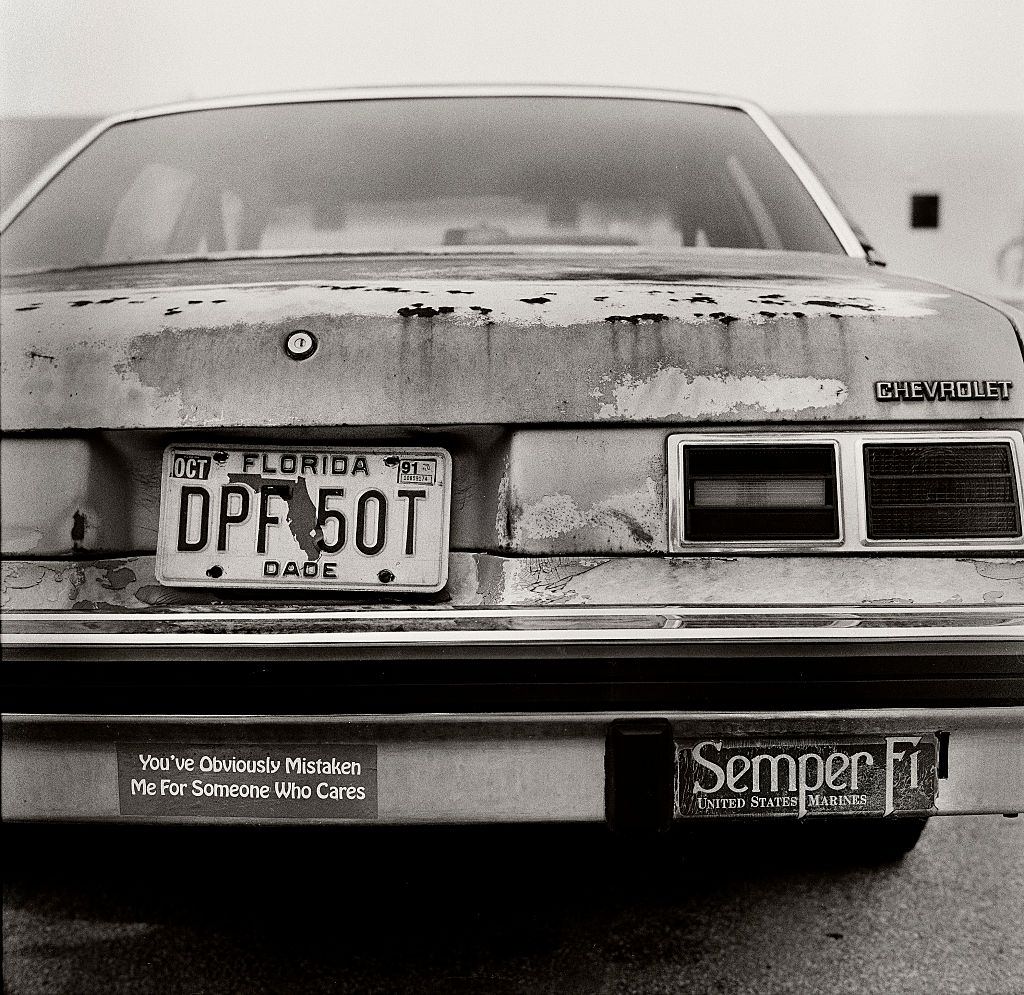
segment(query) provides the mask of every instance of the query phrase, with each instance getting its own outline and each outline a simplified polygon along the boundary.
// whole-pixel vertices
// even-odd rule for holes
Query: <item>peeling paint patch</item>
[[[525,509],[516,525],[515,531],[531,538],[555,538],[584,527],[587,521],[571,497],[563,494],[546,496]]]
[[[591,600],[589,596],[583,595],[571,587],[573,581],[582,576],[603,566],[608,560],[604,558],[580,557],[546,557],[522,560],[514,559],[504,561],[504,585],[501,594],[501,603],[509,605],[523,605],[588,604]]]
[[[136,573],[131,568],[126,566],[118,567],[112,565],[107,567],[105,577],[99,582],[104,586],[114,591],[121,591],[137,581]]]
[[[982,577],[993,580],[1024,580],[1024,560],[984,560],[965,559],[958,561],[973,565],[978,574]]]
[[[591,529],[612,534],[623,549],[637,547],[651,549],[655,547],[656,537],[664,534],[664,515],[662,493],[657,481],[649,476],[643,488],[637,491],[612,496],[582,509],[571,496],[564,494],[547,495],[522,509],[511,524],[511,539],[517,547],[525,540],[560,539],[582,529]]]
[[[715,376],[691,376],[679,368],[667,367],[658,370],[651,378],[638,379],[627,373],[610,390],[611,400],[601,403],[597,413],[599,419],[626,418],[640,420],[682,416],[689,417],[737,413],[743,409],[762,413],[836,407],[844,403],[848,395],[848,386],[840,380],[772,375],[760,377],[750,375],[738,377],[723,373]],[[599,396],[605,396],[610,392],[605,390]]]

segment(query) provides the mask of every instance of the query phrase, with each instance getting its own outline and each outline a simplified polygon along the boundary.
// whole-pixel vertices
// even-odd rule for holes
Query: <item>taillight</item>
[[[833,444],[713,445],[685,443],[682,454],[684,490],[684,541],[715,543],[839,540],[840,536],[836,448]]]
[[[1012,448],[1008,442],[917,443],[865,443],[864,450],[867,532],[870,540],[987,539],[1015,538],[1021,536],[1021,520]]]

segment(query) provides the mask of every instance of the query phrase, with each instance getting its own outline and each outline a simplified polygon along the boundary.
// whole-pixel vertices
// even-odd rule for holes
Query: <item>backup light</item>
[[[693,506],[697,508],[826,508],[829,502],[828,483],[824,478],[766,478],[739,477],[698,479],[693,481]]]
[[[689,542],[724,543],[761,543],[836,540],[840,538],[836,448],[831,444],[755,444],[719,445],[690,443],[683,445],[684,506],[684,539]]]

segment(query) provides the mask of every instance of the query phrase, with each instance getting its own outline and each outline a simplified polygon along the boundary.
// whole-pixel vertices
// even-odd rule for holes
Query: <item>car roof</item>
[[[675,90],[668,88],[647,88],[600,85],[544,84],[489,84],[430,84],[351,87],[244,94],[171,103],[122,112],[108,117],[99,123],[97,127],[143,118],[203,110],[252,106],[351,100],[428,98],[441,97],[554,96],[668,101],[719,106],[764,113],[754,102],[736,96]]]

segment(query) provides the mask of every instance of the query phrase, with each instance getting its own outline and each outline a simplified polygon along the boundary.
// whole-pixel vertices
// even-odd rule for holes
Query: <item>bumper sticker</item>
[[[117,744],[120,814],[135,816],[189,816],[258,819],[377,819],[377,749],[376,745],[314,744],[230,744],[190,745],[149,743],[145,744]]]

